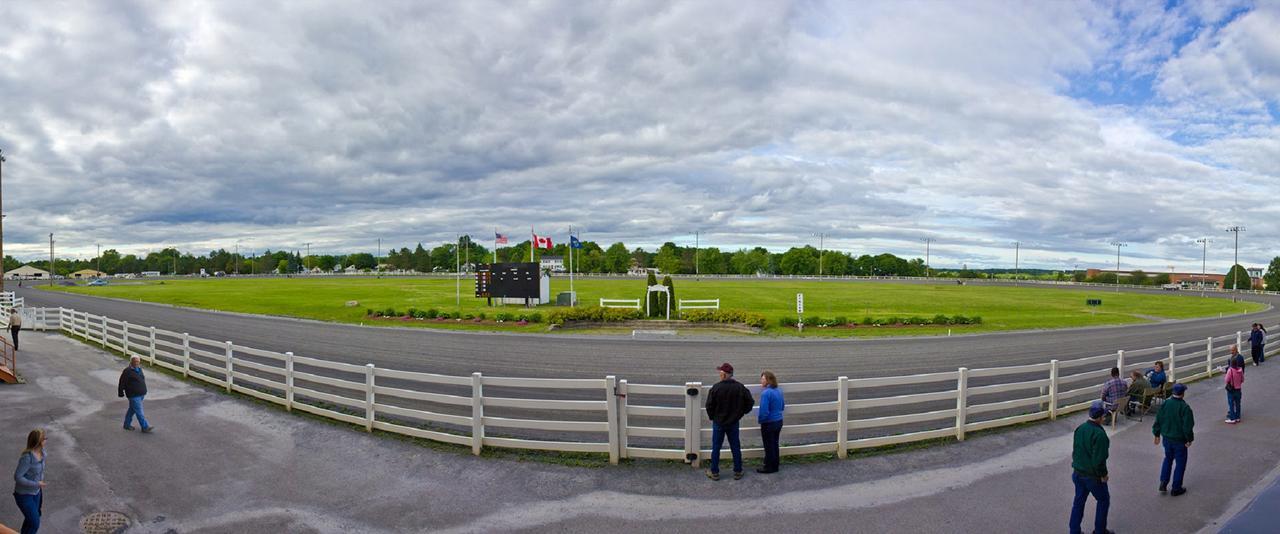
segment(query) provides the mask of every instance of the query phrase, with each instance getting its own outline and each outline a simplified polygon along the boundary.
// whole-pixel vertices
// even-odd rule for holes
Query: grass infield
[[[803,337],[834,337],[904,335],[945,335],[995,331],[1128,324],[1245,313],[1264,309],[1263,304],[1179,294],[1118,293],[1101,289],[1073,289],[941,284],[905,284],[799,280],[681,280],[675,282],[676,299],[720,299],[722,309],[743,309],[764,314],[770,320],[766,335],[797,336],[796,329],[778,326],[781,317],[795,317],[795,293],[804,293],[806,321],[816,316],[829,319],[840,315],[855,323],[868,316],[876,318],[946,315],[982,316],[982,325],[873,327],[805,327]],[[455,280],[436,278],[246,278],[242,279],[195,279],[152,281],[113,281],[108,286],[54,286],[58,291],[217,310],[283,316],[368,325],[415,326],[451,329],[544,332],[546,324],[493,323],[494,312],[530,313],[521,306],[487,307],[484,299],[474,298],[472,281],[462,279],[460,307],[455,300]],[[643,279],[581,279],[574,282],[581,305],[595,306],[600,298],[627,299],[644,298]],[[366,310],[393,308],[402,313],[411,308],[490,315],[487,322],[380,319],[366,318]],[[552,295],[569,289],[568,278],[554,278],[551,283]],[[1103,305],[1094,309],[1086,305],[1086,299],[1102,299]],[[546,305],[536,309],[544,314],[557,307]],[[347,307],[347,301],[357,301],[359,306]]]

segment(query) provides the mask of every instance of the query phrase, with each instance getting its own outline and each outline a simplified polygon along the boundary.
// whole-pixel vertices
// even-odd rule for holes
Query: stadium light
[[[1236,265],[1239,265],[1238,256],[1239,233],[1245,231],[1245,227],[1241,226],[1234,226],[1226,228],[1226,232],[1233,232],[1235,244],[1234,262],[1230,272],[1232,273],[1232,282],[1233,290],[1239,290],[1238,277],[1238,272],[1234,270]],[[1252,286],[1252,281],[1250,284],[1250,289]]]
[[[932,238],[923,238],[920,240],[926,244],[926,273],[925,277],[928,278],[930,275],[930,244],[935,240]]]
[[[1197,239],[1195,243],[1202,244],[1202,275],[1200,282],[1202,293],[1202,298],[1205,297],[1205,288],[1207,277],[1207,244],[1211,242],[1211,238],[1205,237],[1206,238]]]
[[[1121,247],[1127,246],[1127,243],[1119,242],[1115,242],[1110,243],[1117,248],[1116,259],[1116,292],[1118,293],[1119,289],[1120,279],[1120,251]]]

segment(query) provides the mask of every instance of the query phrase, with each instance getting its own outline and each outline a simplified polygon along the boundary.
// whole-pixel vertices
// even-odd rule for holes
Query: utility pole
[[[1014,279],[1016,284],[1019,277],[1019,270],[1020,248],[1020,242],[1018,241],[1011,243],[1015,245],[1015,277]]]
[[[1197,239],[1195,243],[1202,244],[1202,275],[1200,282],[1202,293],[1202,298],[1205,297],[1205,288],[1207,273],[1206,264],[1207,266],[1207,244],[1212,240],[1206,236],[1205,238]]]
[[[0,202],[0,291],[3,291],[4,287],[3,242],[3,231],[2,224],[3,220],[2,207],[2,202]],[[0,191],[2,191],[2,173],[3,163],[7,160],[3,157],[2,150],[0,150]]]
[[[1233,277],[1232,284],[1232,290],[1239,290],[1238,277],[1238,271],[1234,268],[1239,265],[1238,256],[1239,233],[1245,231],[1245,227],[1241,226],[1233,226],[1227,228],[1226,231],[1234,233],[1235,249],[1234,262],[1230,272],[1231,272]],[[1252,284],[1250,284],[1251,289]]]
[[[239,241],[237,241],[234,246],[235,246],[235,252],[234,257],[235,255],[234,270],[234,274],[239,275],[238,270],[241,262],[240,257],[238,250]]]
[[[178,276],[178,260],[179,252],[175,245],[174,250],[174,261],[173,274],[175,277]]]
[[[696,279],[700,277],[699,253],[700,249],[700,232],[695,230],[695,275]]]
[[[819,278],[823,275],[824,244],[825,233],[819,233],[811,234],[812,236],[820,238],[819,239],[820,244],[819,248],[820,252],[819,259]]]
[[[932,238],[923,238],[921,239],[926,245],[926,272],[925,276],[927,279],[930,275],[930,246],[934,239]]]
[[[97,263],[96,270],[101,274],[101,251],[100,247],[101,247],[100,243],[96,244],[97,250]]]
[[[460,311],[460,276],[461,272],[460,263],[461,254],[458,254],[458,250],[455,247],[455,262],[456,266],[455,270],[456,280],[456,304],[459,311]],[[462,236],[458,234],[456,243],[460,246],[462,238]],[[379,247],[380,245],[380,239],[379,241]]]
[[[306,265],[310,262],[310,253],[309,248],[311,243],[305,243],[306,251],[306,258],[304,258],[303,267],[310,269],[310,265]]]
[[[1117,248],[1116,259],[1116,292],[1118,293],[1119,289],[1120,279],[1120,251],[1121,247],[1127,246],[1127,243],[1117,242],[1110,243]]]
[[[49,279],[49,285],[51,288],[54,284],[55,263],[54,250],[54,234],[50,232],[49,237],[50,262]]]

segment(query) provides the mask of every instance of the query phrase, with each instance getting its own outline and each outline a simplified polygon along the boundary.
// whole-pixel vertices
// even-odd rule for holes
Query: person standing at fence
[[[11,334],[12,341],[14,346],[14,350],[17,351],[19,342],[19,333],[22,327],[21,309],[17,307],[10,309],[9,323],[9,327]]]
[[[1242,386],[1244,379],[1243,365],[1238,361],[1233,361],[1225,376],[1225,386],[1228,403],[1228,409],[1226,421],[1227,424],[1235,424],[1240,422],[1241,417]]]
[[[762,389],[757,419],[760,425],[764,452],[764,459],[763,466],[757,469],[758,473],[769,474],[778,472],[780,461],[780,435],[783,425],[783,412],[785,408],[784,397],[778,386],[776,375],[770,370],[764,370],[761,375],[761,383]]]
[[[1188,455],[1188,449],[1194,439],[1194,417],[1192,409],[1183,399],[1187,388],[1184,384],[1178,383],[1173,386],[1173,396],[1162,405],[1153,424],[1154,443],[1159,446],[1163,437],[1164,456],[1160,474],[1160,484],[1158,490],[1162,493],[1168,491],[1168,485],[1171,479],[1171,468],[1176,464],[1172,471],[1172,486],[1171,495],[1178,496],[1187,493],[1183,483]]]
[[[132,356],[128,367],[123,370],[119,381],[118,390],[118,396],[128,398],[128,405],[123,426],[124,430],[133,430],[132,421],[136,414],[143,433],[151,433],[155,428],[148,423],[144,415],[143,406],[143,401],[147,392],[145,377],[141,368],[139,356]]]
[[[726,362],[718,367],[720,381],[713,386],[708,394],[705,407],[712,424],[712,454],[710,467],[706,472],[706,476],[713,480],[719,480],[719,463],[721,447],[724,440],[728,439],[733,460],[734,480],[742,479],[743,473],[739,428],[740,419],[750,412],[754,406],[754,399],[748,389],[733,378],[734,367]]]
[[[1265,361],[1264,349],[1265,339],[1265,333],[1260,323],[1253,323],[1249,338],[1251,350],[1251,356],[1255,366]]]
[[[1244,365],[1244,357],[1239,352],[1237,345],[1230,345],[1230,356],[1228,362],[1228,367],[1234,362],[1239,362],[1242,369]]]
[[[1094,528],[1095,533],[1113,533],[1106,528],[1110,501],[1106,461],[1109,455],[1109,438],[1102,426],[1102,422],[1108,410],[1101,401],[1094,401],[1089,410],[1089,419],[1077,427],[1074,433],[1072,457],[1072,479],[1075,489],[1075,494],[1069,522],[1069,533],[1080,534],[1085,505],[1090,494],[1096,501]]]
[[[46,432],[42,429],[35,429],[28,434],[27,445],[20,457],[14,476],[15,484],[14,497],[24,519],[21,529],[21,534],[35,534],[39,529],[42,512],[43,488],[47,485],[44,481],[45,453],[43,449],[46,439]]]

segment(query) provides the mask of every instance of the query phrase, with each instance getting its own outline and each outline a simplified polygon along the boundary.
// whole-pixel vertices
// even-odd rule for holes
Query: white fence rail
[[[678,299],[678,309],[681,311],[688,309],[711,309],[720,310],[720,299]]]
[[[69,334],[225,389],[305,412],[363,427],[470,447],[475,455],[490,447],[607,454],[613,464],[623,458],[680,459],[697,466],[709,456],[711,431],[702,403],[710,386],[695,381],[680,385],[633,384],[610,375],[599,379],[537,379],[483,376],[451,376],[313,359],[288,352],[268,351],[117,320],[72,309],[38,309],[44,322]],[[843,459],[848,451],[943,438],[965,439],[965,433],[1061,416],[1084,408],[1100,395],[1101,385],[1113,366],[1129,371],[1163,360],[1170,378],[1186,381],[1213,375],[1229,358],[1229,345],[1243,341],[1240,332],[1198,341],[1064,361],[908,375],[787,383],[781,385],[789,400],[781,454],[835,453]],[[744,423],[741,436],[748,443],[759,441],[759,428]],[[762,448],[744,447],[746,457],[762,456]],[[1269,337],[1268,347],[1280,345],[1278,333]],[[758,396],[760,386],[749,386]]]
[[[641,299],[606,299],[602,298],[598,300],[601,308],[622,308],[640,310],[641,308]]]

